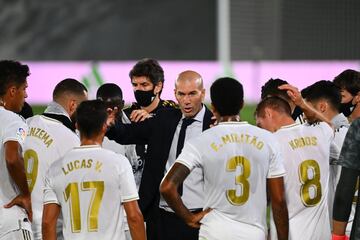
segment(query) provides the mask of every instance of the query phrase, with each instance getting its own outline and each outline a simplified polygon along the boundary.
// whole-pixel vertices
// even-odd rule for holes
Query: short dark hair
[[[99,134],[103,126],[107,119],[108,115],[106,106],[104,102],[100,100],[91,100],[89,101],[85,101],[81,102],[76,111],[76,119],[78,130],[80,131],[80,135],[89,138],[93,137]]]
[[[280,90],[278,87],[285,84],[288,84],[288,82],[284,80],[280,79],[272,79],[272,78],[266,82],[261,88],[261,99],[264,99],[271,96],[277,96],[282,98],[287,101],[290,101],[290,97],[288,95],[286,90]]]
[[[143,76],[148,77],[153,84],[156,85],[160,82],[164,82],[164,73],[163,69],[160,65],[157,60],[148,58],[146,58],[137,62],[129,73],[130,80],[134,77],[139,77]]]
[[[329,102],[331,106],[334,110],[338,111],[340,110],[341,102],[341,95],[340,90],[333,82],[325,80],[321,80],[321,81],[316,82],[302,90],[301,93],[302,97],[304,98],[308,101],[317,101],[323,99]]]
[[[291,109],[289,103],[282,98],[277,96],[273,96],[265,98],[264,99],[260,101],[256,108],[255,113],[256,116],[264,116],[265,111],[265,108],[270,108],[280,113],[282,113],[288,115],[290,118],[291,116]]]
[[[69,78],[68,78],[59,82],[55,87],[53,91],[53,100],[55,100],[60,97],[64,95],[63,94],[67,93],[71,93],[79,96],[84,95],[84,91],[87,92],[87,90],[85,86],[80,82],[75,79]]]
[[[112,108],[117,107],[123,107],[123,96],[121,88],[117,85],[113,83],[105,83],[99,87],[96,94],[96,98],[101,100],[105,102],[107,106],[108,107]]]
[[[244,97],[243,88],[242,84],[238,81],[232,78],[228,77],[223,77],[225,78],[220,78],[213,82],[210,88],[210,95],[212,103],[221,116],[226,116],[235,115],[239,114],[244,102],[243,97]]]
[[[346,90],[354,96],[360,91],[360,73],[357,71],[351,69],[347,69],[339,74],[339,75],[335,77],[333,81],[335,85],[341,89],[345,89]]]
[[[17,61],[9,60],[4,60],[0,61],[0,96],[1,96],[5,95],[7,90],[9,86],[14,85],[18,87],[26,82],[27,77],[30,75],[29,71],[29,67],[26,65],[24,65]]]

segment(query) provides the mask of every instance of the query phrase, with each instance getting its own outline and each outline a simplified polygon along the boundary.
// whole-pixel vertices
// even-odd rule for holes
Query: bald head
[[[200,90],[203,89],[203,80],[200,74],[196,72],[191,70],[187,70],[187,71],[182,72],[179,74],[177,79],[175,83],[175,87],[176,89],[180,82],[195,82],[197,86]]]
[[[205,90],[203,87],[203,81],[201,75],[196,72],[188,70],[180,73],[175,83],[175,88],[174,92],[180,108],[182,112],[185,117],[190,118],[194,117],[202,108],[202,103],[204,99],[205,94]]]

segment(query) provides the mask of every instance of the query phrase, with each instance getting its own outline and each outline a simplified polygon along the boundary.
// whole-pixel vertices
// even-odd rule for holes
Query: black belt
[[[192,209],[190,209],[188,210],[192,213],[198,213],[202,211],[204,209],[200,208],[196,208]],[[163,208],[158,208],[161,210],[165,212],[175,214],[175,212],[168,211]]]

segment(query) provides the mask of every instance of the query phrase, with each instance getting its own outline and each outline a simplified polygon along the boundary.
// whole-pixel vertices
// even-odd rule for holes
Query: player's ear
[[[321,113],[325,112],[326,111],[328,107],[328,103],[324,101],[321,101],[319,104],[319,109]]]

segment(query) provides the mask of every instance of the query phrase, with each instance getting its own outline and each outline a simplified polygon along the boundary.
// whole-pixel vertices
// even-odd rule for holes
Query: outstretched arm
[[[310,122],[313,121],[321,121],[325,122],[333,128],[333,124],[331,123],[331,119],[327,119],[323,114],[319,112],[307,103],[303,97],[301,95],[300,91],[295,87],[289,84],[285,84],[280,86],[279,85],[279,89],[288,91],[287,92],[287,93],[296,106],[300,107],[301,109],[309,120]]]
[[[186,178],[190,173],[190,171],[185,165],[176,162],[171,168],[163,180],[160,186],[160,192],[166,201],[169,205],[175,212],[179,216],[190,226],[196,228],[200,228],[200,220],[211,210],[202,211],[196,214],[191,213],[187,207],[184,204],[178,192],[179,185],[183,183]]]

